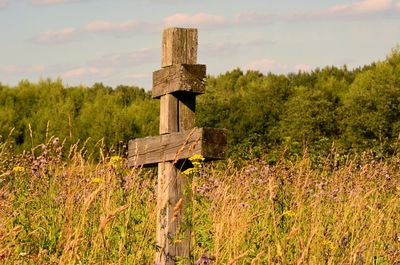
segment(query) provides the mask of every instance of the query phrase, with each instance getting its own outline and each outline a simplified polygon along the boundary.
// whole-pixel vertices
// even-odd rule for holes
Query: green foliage
[[[327,67],[309,72],[292,73],[285,76],[272,74],[264,75],[258,72],[250,71],[245,73],[237,69],[216,77],[209,77],[207,94],[201,96],[198,106],[198,126],[224,127],[229,130],[230,155],[250,159],[268,153],[271,161],[277,161],[276,153],[286,150],[286,156],[301,156],[306,149],[314,157],[329,153],[332,146],[344,153],[360,152],[364,150],[371,150],[378,157],[386,157],[399,151],[400,133],[400,49],[398,45],[384,61],[376,63],[349,71],[346,66],[340,67]]]
[[[265,154],[269,154],[269,160],[273,163],[279,160],[279,155],[284,151],[286,157],[302,156],[306,149],[315,162],[320,155],[330,153],[332,146],[343,154],[357,153],[368,149],[378,157],[386,157],[397,153],[400,149],[400,45],[392,50],[385,60],[352,70],[345,67],[331,67],[318,68],[310,72],[291,73],[287,75],[263,74],[257,71],[243,71],[236,69],[217,76],[207,77],[207,94],[197,97],[196,126],[227,128],[229,132],[229,156],[250,159],[258,158]],[[119,86],[113,89],[99,83],[89,87],[65,87],[60,80],[53,80],[46,79],[36,84],[23,80],[15,87],[11,88],[0,84],[0,136],[16,144],[17,151],[28,150],[47,140],[52,136],[56,136],[68,146],[79,141],[81,147],[84,142],[90,153],[96,151],[100,145],[121,154],[125,152],[126,143],[129,139],[157,134],[159,119],[159,102],[151,98],[151,94],[137,87]]]
[[[75,143],[79,140],[83,142],[87,140],[86,145],[91,151],[99,140],[107,147],[123,153],[123,146],[132,138],[156,134],[158,129],[158,102],[151,99],[150,93],[136,87],[120,86],[115,89],[96,84],[89,88],[83,87],[65,87],[60,80],[53,81],[48,79],[35,84],[23,80],[14,88],[0,87],[0,103],[2,107],[0,111],[0,134],[4,139],[12,132],[9,140],[17,144],[17,150],[28,150],[41,143],[46,142],[52,136],[58,137],[68,145]]]
[[[395,52],[388,60],[377,64],[371,69],[359,74],[350,87],[348,92],[343,99],[343,139],[346,145],[356,144],[359,146],[367,148],[376,148],[376,151],[381,153],[393,151],[391,147],[393,140],[400,136],[400,87],[399,70],[400,68],[399,59],[397,65],[392,63],[396,56]]]

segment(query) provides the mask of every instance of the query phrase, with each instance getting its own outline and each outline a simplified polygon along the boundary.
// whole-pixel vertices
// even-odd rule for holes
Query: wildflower
[[[23,173],[25,170],[25,168],[20,166],[16,166],[11,170],[15,173]]]
[[[333,251],[335,250],[335,246],[333,242],[329,240],[324,240],[322,243],[322,245],[328,249],[328,250]]]
[[[91,183],[97,184],[104,183],[104,180],[100,178],[96,177],[97,178],[93,178],[91,181]]]
[[[54,141],[52,142],[54,146],[58,145],[59,143],[59,139],[60,138],[56,137],[52,140]]]
[[[197,168],[201,168],[204,160],[206,159],[200,154],[196,154],[192,156],[189,159],[194,167]]]
[[[287,211],[284,211],[283,215],[289,217],[287,218],[291,218],[295,216],[295,213],[294,212],[290,210],[285,210]]]
[[[109,165],[111,166],[119,164],[122,160],[123,159],[119,156],[112,156],[110,159]]]
[[[197,162],[202,162],[206,159],[200,154],[194,154],[194,155],[189,158],[189,159],[192,163]]]
[[[197,161],[194,161],[192,162],[193,166],[197,167],[201,167],[202,165],[202,163]]]
[[[202,254],[200,258],[196,261],[196,265],[210,265],[210,259],[206,254]]]
[[[112,156],[110,160],[112,162],[119,162],[123,159],[119,156]]]
[[[183,174],[188,175],[190,175],[198,172],[198,169],[196,168],[190,168],[186,169],[184,172],[183,170]]]

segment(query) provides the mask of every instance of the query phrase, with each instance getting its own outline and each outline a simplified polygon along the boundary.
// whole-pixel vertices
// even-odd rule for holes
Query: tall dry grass
[[[336,156],[329,157],[315,169],[306,155],[296,161],[281,160],[278,164],[272,166],[261,160],[243,163],[240,167],[229,161],[199,167],[199,171],[191,174],[192,182],[191,187],[194,200],[191,211],[193,223],[194,260],[202,257],[203,263],[223,264],[400,264],[400,157],[385,161],[376,161],[369,157],[356,157],[340,163]],[[51,139],[44,149],[40,147],[22,155],[14,155],[4,143],[0,147],[0,264],[152,264],[155,250],[155,195],[156,185],[155,170],[128,169],[125,160],[118,157],[101,157],[97,163],[88,162],[89,153],[74,146],[68,151]]]

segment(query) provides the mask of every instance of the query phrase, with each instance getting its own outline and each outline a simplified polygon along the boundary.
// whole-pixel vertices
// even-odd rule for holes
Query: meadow
[[[228,155],[226,160],[199,164],[185,176],[189,179],[187,189],[194,202],[183,211],[192,228],[192,264],[400,264],[400,141],[400,47],[396,46],[385,60],[352,70],[330,66],[311,71],[280,75],[235,69],[215,77],[207,76],[207,93],[196,102],[196,126],[201,127],[228,128]],[[129,86],[107,87],[100,83],[87,87],[68,87],[58,80],[45,79],[35,84],[23,79],[16,87],[0,85],[0,264],[152,264],[157,247],[155,242],[157,169],[128,168],[126,158],[126,143],[131,139],[158,134],[160,102],[151,98],[151,91]]]
[[[312,162],[307,151],[295,159],[287,159],[283,153],[275,163],[271,164],[261,157],[254,160],[228,160],[198,165],[188,176],[193,198],[191,209],[193,253],[192,261],[204,264],[400,264],[400,172],[400,156],[395,156],[381,161],[365,151],[362,155],[346,156],[340,155],[333,149],[316,164]],[[81,145],[77,144],[66,147],[57,138],[49,138],[44,145],[39,145],[24,153],[15,154],[8,142],[0,144],[0,264],[152,264],[155,251],[156,187],[156,171],[151,169],[129,168],[126,160],[120,154],[106,155],[101,142],[97,143],[96,157]]]

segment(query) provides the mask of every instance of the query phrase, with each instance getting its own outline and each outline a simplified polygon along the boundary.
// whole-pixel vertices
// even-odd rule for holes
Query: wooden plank
[[[165,67],[177,64],[196,64],[197,60],[198,34],[197,29],[179,28],[170,28],[164,30],[163,34],[162,47],[162,61],[161,63],[162,67]]]
[[[178,132],[179,128],[178,105],[178,99],[172,94],[166,94],[160,98],[160,119],[159,134],[164,134],[174,132]]]
[[[173,216],[173,208],[179,199],[177,192],[177,170],[171,161],[164,163],[159,163],[158,166],[157,197],[157,230],[156,239],[157,245],[156,262],[163,264],[174,264],[174,258],[176,254],[175,247],[171,241],[176,232],[176,224],[172,222]]]
[[[153,85],[152,94],[153,98],[157,98],[163,95],[179,91],[191,92],[197,94],[203,94],[205,91],[205,89],[206,65],[195,65],[179,64],[164,68],[153,73]]]
[[[178,222],[172,222],[173,216],[173,209],[180,198],[178,183],[178,171],[173,162],[164,162],[158,164],[157,193],[156,197],[157,203],[156,208],[157,214],[156,241],[157,247],[155,259],[156,263],[162,265],[174,265],[175,256],[177,255],[176,250],[176,244],[172,241],[176,235]],[[178,105],[178,99],[172,94],[167,94],[160,97],[160,124],[159,131],[160,135],[178,132],[179,128]]]
[[[192,186],[188,179],[182,172],[187,168],[192,166],[189,161],[182,161],[179,166],[182,169],[177,171],[177,175],[179,186],[178,192],[181,194],[182,205],[182,209],[180,209],[178,221],[180,223],[177,235],[179,235],[180,243],[177,247],[176,251],[176,255],[185,258],[181,264],[187,265],[195,263],[190,258],[190,254],[191,248],[193,215],[185,216],[186,213],[185,208],[192,207]],[[196,94],[179,92],[181,93],[175,93],[178,99],[178,106],[179,128],[180,132],[188,131],[195,132],[195,110]],[[205,74],[205,66],[204,68],[204,76]]]
[[[152,165],[163,162],[170,161],[176,161],[188,158],[195,154],[202,154],[207,160],[220,159],[224,159],[227,149],[227,130],[223,129],[203,128],[193,128],[195,129],[182,132],[168,134],[131,140],[129,143],[128,151],[129,155],[128,160],[130,166]]]
[[[190,229],[187,229],[189,225],[184,215],[185,214],[184,209],[189,199],[185,193],[188,183],[188,177],[181,173],[181,170],[176,167],[172,162],[167,162],[163,163],[159,163],[158,168],[157,203],[157,236],[156,240],[158,248],[159,249],[156,254],[156,261],[160,264],[176,264],[174,263],[178,258],[189,257],[190,255]],[[181,264],[189,264],[187,261]]]
[[[162,265],[169,264],[175,264],[178,257],[187,259],[179,264],[189,264],[190,250],[190,227],[189,234],[185,231],[179,231],[184,227],[181,222],[185,219],[182,215],[184,204],[186,205],[189,198],[184,193],[187,183],[187,179],[176,166],[175,162],[177,156],[167,162],[164,157],[162,161],[155,161],[159,163],[158,180],[157,207],[157,220],[156,243],[158,247],[156,253],[155,263]],[[178,64],[196,64],[197,60],[197,29],[187,29],[174,28],[165,30],[163,34],[162,57],[162,67],[172,66]],[[167,87],[162,87],[157,97],[161,96],[160,119],[160,135],[158,139],[161,143],[154,139],[145,140],[143,147],[147,148],[147,144],[154,145],[142,156],[138,155],[133,161],[141,163],[140,158],[144,158],[144,162],[151,160],[157,152],[153,154],[151,150],[156,146],[168,149],[167,139],[172,140],[172,145],[176,144],[173,136],[175,131],[179,131],[179,116],[181,112],[186,113],[179,110],[180,103],[174,95],[168,94],[168,84]],[[171,83],[171,87],[182,87],[189,90],[192,84],[195,90],[202,85],[200,81],[201,76],[197,75],[196,67],[192,67],[191,73],[181,66],[175,75],[170,70],[162,73],[163,79],[162,83]],[[182,141],[183,148],[177,149],[175,156],[180,154],[191,135],[186,135],[186,142]],[[130,154],[141,153],[137,148],[141,143],[133,143],[134,148]],[[177,205],[180,200],[182,204],[180,209],[176,210]],[[174,210],[179,212],[178,216],[175,216]],[[185,74],[179,74],[180,71]],[[165,151],[158,149],[164,153]]]
[[[177,93],[176,96],[178,99],[178,107],[179,127],[179,131],[192,130],[195,126],[195,113],[196,99],[196,95],[194,94],[182,93]]]

